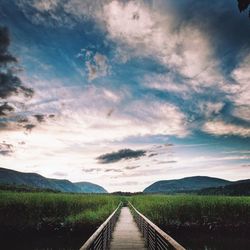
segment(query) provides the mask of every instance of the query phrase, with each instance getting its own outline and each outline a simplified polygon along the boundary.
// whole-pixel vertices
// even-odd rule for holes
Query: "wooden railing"
[[[146,240],[146,242],[148,249],[159,250],[167,250],[169,249],[184,250],[186,249],[182,246],[171,237],[163,231],[157,226],[142,214],[129,202],[128,204],[131,210],[135,220],[139,228],[143,235],[143,236]]]
[[[104,250],[108,249],[109,244],[111,239],[111,235],[116,222],[119,216],[120,209],[122,206],[122,201],[115,210],[107,219],[94,233],[85,243],[80,249],[81,250]]]

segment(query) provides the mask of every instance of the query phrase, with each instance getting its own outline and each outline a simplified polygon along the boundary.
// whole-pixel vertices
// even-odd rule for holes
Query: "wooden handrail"
[[[130,207],[131,207],[134,212],[133,214],[136,222],[139,228],[143,235],[146,239],[147,245],[149,249],[160,249],[158,250],[165,249],[163,250],[170,249],[180,250],[184,250],[186,249],[182,246],[171,237],[162,230],[142,214],[129,202],[128,203]]]
[[[122,202],[120,202],[118,206],[114,211],[105,221],[92,235],[84,244],[80,249],[81,250],[86,250],[91,249],[96,250],[107,249],[108,246],[110,242],[112,232],[114,227],[117,220],[119,211],[122,205]]]

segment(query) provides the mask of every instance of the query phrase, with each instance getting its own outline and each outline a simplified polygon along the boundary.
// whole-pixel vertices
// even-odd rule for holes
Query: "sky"
[[[103,186],[109,191],[141,191],[155,181],[202,175],[235,180],[250,178],[250,21],[247,9],[240,13],[237,0],[174,0],[124,1],[120,0],[0,0],[0,26],[8,29],[1,37],[6,37],[2,52],[14,57],[1,63],[0,110],[0,167],[26,172],[35,172],[50,178],[67,179],[71,181],[89,181]]]

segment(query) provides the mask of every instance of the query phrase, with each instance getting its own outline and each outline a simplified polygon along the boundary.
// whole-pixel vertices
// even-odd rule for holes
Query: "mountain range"
[[[0,185],[7,185],[26,186],[34,188],[55,190],[63,192],[82,193],[108,193],[105,189],[99,185],[88,182],[81,182],[73,183],[68,180],[64,179],[55,179],[47,178],[35,173],[25,173],[12,170],[3,168],[0,168]]]
[[[186,177],[181,179],[165,180],[157,181],[144,189],[143,193],[164,193],[168,194],[183,193],[194,193],[204,195],[250,195],[250,180],[231,181],[223,179],[205,176],[193,176],[191,177]],[[74,193],[107,193],[107,191],[102,187],[93,183],[87,182],[78,182],[74,183],[64,179],[53,179],[44,177],[36,173],[25,173],[3,168],[0,168],[0,185],[6,185],[10,187],[13,186],[42,190],[49,190]]]
[[[235,182],[223,179],[205,176],[191,176],[193,177],[188,177],[180,179],[158,181],[145,188],[143,192],[146,193],[180,193],[195,192],[199,194],[211,194],[231,195],[229,194],[236,195],[246,195],[250,193],[250,180],[246,180],[236,181]]]

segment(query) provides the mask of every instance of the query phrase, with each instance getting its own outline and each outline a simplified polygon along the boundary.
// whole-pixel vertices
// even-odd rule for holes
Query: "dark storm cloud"
[[[41,114],[38,114],[34,115],[34,116],[39,123],[41,123],[45,121],[45,115]]]
[[[5,27],[0,27],[0,66],[5,66],[9,63],[13,62],[17,62],[17,59],[8,52],[8,48],[10,43],[10,39],[8,29]]]
[[[6,116],[7,114],[8,113],[15,110],[14,109],[14,108],[7,103],[9,102],[5,102],[2,104],[0,104],[0,116]]]
[[[17,59],[12,55],[9,53],[8,48],[10,44],[10,38],[8,29],[5,27],[1,27],[0,25],[0,98],[6,98],[12,95],[16,95],[20,93],[22,93],[27,97],[31,97],[33,94],[33,90],[24,86],[21,80],[17,77],[13,71],[12,67],[11,67],[13,63],[17,63]]]
[[[250,4],[250,0],[238,0],[238,7],[240,11],[241,12],[247,10]],[[249,11],[249,18],[250,16],[250,9]]]
[[[6,156],[12,154],[14,152],[13,147],[13,145],[11,144],[5,143],[7,142],[3,142],[1,143],[0,144],[0,155]]]
[[[138,158],[146,155],[146,151],[144,150],[135,150],[127,149],[123,149],[116,152],[109,153],[101,155],[100,156],[95,159],[97,159],[99,163],[104,164],[117,162],[121,160],[137,159]]]
[[[6,72],[0,72],[0,98],[7,98],[11,96],[12,95],[17,95],[21,93],[22,94],[26,97],[28,98],[33,96],[33,90],[24,86],[23,85],[22,81],[9,70]],[[1,31],[1,27],[0,29]],[[1,33],[0,35],[1,37]]]
[[[33,129],[37,126],[33,124],[28,124],[24,126],[23,126],[26,130],[27,132],[31,132],[32,130]]]
[[[32,97],[34,93],[32,89],[25,86],[21,80],[16,74],[17,70],[13,68],[13,65],[17,66],[18,60],[8,50],[11,41],[8,28],[0,26],[0,98],[3,99],[0,105],[0,117],[4,117],[10,114],[12,115],[3,120],[0,120],[1,123],[0,128],[2,130],[11,128],[18,128],[13,123],[25,124],[21,127],[26,129],[27,132],[31,132],[31,131],[36,125],[29,123],[29,119],[25,115],[17,116],[15,113],[15,107],[22,109],[26,106],[22,102],[17,105],[13,105],[8,101],[9,97],[21,94],[26,98]],[[55,116],[52,114],[47,116],[42,114],[36,114],[32,116],[36,119],[36,121],[39,123],[45,122],[45,118],[52,118]],[[13,124],[10,126],[11,122]]]
[[[249,0],[234,0],[236,1],[221,0],[219,4],[217,0],[204,1],[191,0],[187,1],[171,1],[171,5],[173,5],[177,13],[179,20],[178,24],[176,26],[177,29],[185,23],[190,23],[200,28],[205,29],[211,42],[214,46],[216,56],[220,63],[219,67],[224,74],[225,77],[229,76],[228,72],[230,72],[235,66],[240,58],[238,57],[240,50],[243,54],[245,49],[249,44],[249,35],[250,27],[248,18],[244,19],[239,17],[241,15],[240,11],[246,10],[249,6]]]
[[[15,107],[9,103],[8,98],[14,95],[23,94],[27,98],[33,96],[33,90],[24,86],[22,82],[18,76],[16,76],[17,69],[13,69],[13,63],[17,64],[17,60],[8,50],[10,43],[10,38],[8,28],[0,26],[0,97],[2,101],[0,105],[0,118],[6,116],[11,114],[11,117],[5,118],[0,120],[0,130],[12,129],[16,127],[10,124],[14,122],[20,123],[18,122],[23,123],[25,118],[27,117],[23,117],[21,122],[15,114]],[[8,144],[2,144],[1,149],[1,155],[7,155],[11,153],[13,149],[8,148]],[[32,130],[31,126],[26,125],[26,130]],[[22,106],[22,104],[18,106]]]
[[[29,122],[28,118],[24,117],[19,117],[21,118],[18,118],[17,122],[20,123],[28,123]]]

